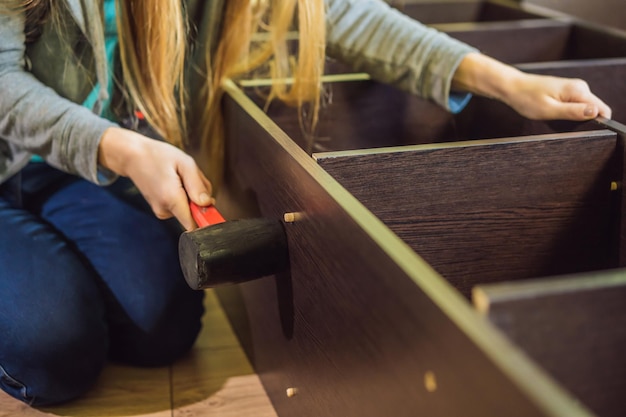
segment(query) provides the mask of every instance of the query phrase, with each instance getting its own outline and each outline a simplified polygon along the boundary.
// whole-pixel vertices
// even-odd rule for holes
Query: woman
[[[195,228],[187,201],[203,205],[212,203],[212,184],[219,185],[223,149],[219,108],[221,80],[257,70],[277,79],[293,76],[294,84],[276,83],[269,96],[310,110],[312,127],[320,104],[320,80],[326,52],[377,78],[431,100],[452,111],[461,111],[472,92],[504,101],[526,117],[583,120],[612,112],[582,81],[529,75],[486,57],[469,47],[403,16],[379,0],[188,0],[183,10],[180,0],[136,1],[92,0],[0,0],[0,268],[0,387],[14,397],[36,406],[74,399],[91,386],[108,358],[145,366],[168,364],[186,352],[198,334],[202,312],[202,294],[187,289],[178,266],[176,244],[180,230],[174,219],[187,230]],[[295,20],[300,34],[299,55],[295,62],[288,56],[284,38]],[[155,134],[143,134],[134,130],[149,125]],[[252,41],[256,32],[264,32],[265,42]],[[188,153],[199,149],[194,160]]]

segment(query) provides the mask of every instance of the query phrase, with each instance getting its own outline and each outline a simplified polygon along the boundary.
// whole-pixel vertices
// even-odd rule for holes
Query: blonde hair
[[[207,104],[204,109],[203,124],[200,131],[201,143],[198,163],[217,186],[221,182],[224,154],[224,128],[220,105],[223,94],[222,83],[227,79],[235,79],[256,70],[264,68],[273,82],[267,100],[278,99],[299,109],[300,117],[306,109],[309,113],[306,122],[311,131],[316,123],[320,105],[321,89],[325,52],[325,9],[323,0],[227,0],[222,32],[215,56],[211,56],[211,51],[206,51],[207,68],[211,71],[207,78],[208,83],[206,92]],[[299,42],[297,58],[291,55],[288,44],[288,32],[297,28]],[[254,40],[254,34],[264,32],[263,40]]]
[[[218,46],[214,56],[210,50],[206,51],[208,73],[205,78],[206,86],[201,90],[203,107],[198,130],[200,144],[197,162],[217,187],[221,181],[224,161],[224,127],[220,106],[223,93],[222,85],[225,79],[234,79],[252,71],[264,68],[267,76],[274,80],[267,100],[278,99],[299,109],[300,116],[307,110],[306,125],[310,131],[315,126],[320,105],[321,85],[325,52],[325,13],[324,0],[225,0],[226,4]],[[123,92],[130,104],[137,107],[159,134],[169,142],[179,147],[187,145],[186,98],[184,94],[184,73],[188,30],[182,0],[116,0],[119,43],[124,86]],[[17,4],[27,11],[34,28],[44,21],[55,0],[1,0],[3,4]],[[291,55],[288,43],[288,33],[296,29],[299,40],[297,57]],[[256,41],[254,35],[262,31],[264,40]]]
[[[184,88],[183,77],[184,72],[187,30],[184,22],[182,4],[181,0],[135,1],[121,1],[117,0],[117,15],[120,55],[125,86],[124,93],[130,96],[131,101],[161,136],[174,145],[181,147],[186,133]]]
[[[187,29],[185,24],[182,1],[178,0],[160,0],[156,1],[138,0],[116,1],[116,15],[124,84],[122,92],[131,104],[141,111],[148,121],[163,138],[181,148],[186,131],[183,75],[185,60]],[[59,18],[58,9],[62,6],[58,0],[0,0],[0,13],[15,12],[26,13],[26,42],[33,42],[40,35],[42,26],[49,18],[60,27],[62,23]],[[103,0],[91,0],[98,2],[101,8]]]
[[[206,84],[202,91],[204,106],[197,130],[200,142],[197,162],[217,188],[222,179],[224,160],[224,127],[221,110],[223,80],[236,78],[267,65],[269,77],[275,80],[267,99],[278,99],[303,111],[306,107],[309,113],[306,123],[311,131],[315,125],[320,105],[321,85],[325,52],[325,12],[323,0],[227,0],[222,23],[222,31],[214,57],[211,50],[206,50],[207,69]],[[186,127],[183,91],[183,75],[185,50],[184,37],[186,29],[181,20],[171,16],[183,16],[180,0],[143,1],[140,8],[135,1],[118,2],[119,19],[122,66],[124,70],[124,79],[133,102],[145,114],[147,119],[167,141],[178,146],[185,144]],[[287,39],[289,31],[296,28],[299,34],[298,58],[290,55]],[[265,41],[254,41],[254,33],[264,32]],[[289,84],[285,79],[293,79]]]

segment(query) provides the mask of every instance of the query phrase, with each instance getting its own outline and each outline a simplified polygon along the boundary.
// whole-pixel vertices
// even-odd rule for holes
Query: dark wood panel
[[[520,21],[485,23],[469,23],[433,25],[437,29],[446,33],[452,37],[477,48],[483,53],[504,62],[512,64],[531,62],[557,61],[563,59],[571,59],[577,55],[576,49],[571,46],[571,27],[568,23],[550,20],[525,20]],[[601,50],[611,57],[617,55],[618,51],[607,51]]]
[[[566,1],[560,0],[524,0],[523,4],[532,4],[537,5],[568,14],[589,22],[593,22],[602,26],[609,26],[621,29],[626,31],[626,3],[622,0],[570,0]],[[539,8],[535,10],[541,12]]]
[[[467,297],[476,283],[529,278],[616,267],[619,261],[620,191],[611,191],[611,184],[622,181],[622,158],[615,133],[604,131],[473,142],[452,143],[446,146],[429,145],[374,151],[342,152],[316,155],[318,163]]]
[[[498,59],[512,64],[535,62],[626,57],[626,33],[615,33],[581,25],[577,25],[557,20],[530,20],[522,21],[433,25],[438,29],[457,39],[476,47],[485,53]]]
[[[539,17],[544,18],[550,18],[569,17],[587,23],[591,23],[599,27],[610,27],[625,30],[626,26],[623,17],[626,13],[626,4],[621,0],[570,0],[566,1],[558,0],[464,0],[444,0],[434,1],[412,0],[385,0],[389,3],[408,14],[427,23],[444,23],[486,21],[498,21],[526,19]]]
[[[555,279],[479,286],[474,291],[474,302],[489,320],[559,381],[599,415],[603,417],[623,417],[626,413],[626,404],[623,395],[626,390],[626,310],[626,268]]]
[[[510,108],[499,102],[475,96],[468,106],[459,114],[453,115],[432,103],[405,93],[386,85],[370,81],[344,81],[325,84],[331,100],[321,111],[319,124],[315,133],[315,145],[311,151],[318,152],[468,140],[589,130],[598,129],[596,124],[556,121],[533,121],[520,116]],[[626,58],[588,61],[568,61],[519,65],[521,69],[530,72],[579,78],[585,79],[596,94],[612,107],[615,120],[626,120],[626,82]],[[276,102],[269,107],[268,114],[294,141],[306,149],[308,136],[304,135],[295,110]],[[246,90],[254,97],[252,88]]]
[[[272,104],[268,114],[294,139],[295,143],[234,88],[225,103],[228,120],[229,181],[219,196],[219,205],[230,218],[251,216],[280,217],[287,211],[299,211],[298,222],[286,225],[291,264],[290,273],[220,289],[220,297],[279,414],[284,415],[400,416],[591,415],[578,401],[574,401],[487,324],[476,317],[464,298],[475,283],[603,269],[624,265],[626,234],[624,207],[624,137],[605,130],[566,134],[600,128],[595,124],[527,121],[496,101],[475,98],[461,115],[451,115],[432,104],[371,81],[351,81],[330,85],[332,99],[322,113],[314,150],[361,149],[358,164],[340,164],[366,197],[346,191],[294,144],[311,151],[293,110]],[[503,1],[405,1],[425,14],[415,17],[451,34],[525,70],[584,78],[614,109],[617,120],[624,120],[625,35],[569,20],[546,20],[547,15]],[[428,143],[420,149],[421,158],[405,158],[413,149],[370,161],[374,147]],[[442,271],[460,274],[453,289],[441,275]],[[330,74],[349,72],[345,67],[330,64]],[[419,255],[403,244],[417,235],[414,247]],[[398,172],[403,178],[391,186],[389,178]],[[533,138],[519,136],[549,133],[551,137]],[[481,139],[472,143],[434,144]],[[603,408],[611,400],[599,399]]]
[[[471,22],[498,21],[505,21],[527,19],[542,18],[543,16],[523,10],[516,2],[510,1],[493,2],[489,1],[425,1],[416,2],[401,0],[390,0],[389,3],[411,17],[425,24]]]
[[[484,322],[463,298],[421,259],[300,149],[240,92],[231,85],[225,103],[227,122],[229,179],[217,201],[227,217],[244,214],[280,218],[286,210],[300,212],[300,220],[286,226],[290,255],[290,275],[266,278],[219,290],[220,296],[280,416],[405,416],[426,415],[434,417],[465,416],[590,416],[585,408],[565,394]],[[287,388],[294,388],[295,396],[286,395]]]
[[[516,21],[442,24],[432,25],[436,29],[446,33],[452,37],[475,47],[485,54],[507,63],[514,64],[576,60],[592,60],[612,58],[626,58],[626,33],[619,34],[578,25],[565,21],[542,19]],[[333,73],[351,72],[348,66],[334,64],[328,67],[328,72]]]
[[[407,4],[406,2],[392,1],[391,5],[411,17],[425,24],[462,22],[466,22],[482,20],[481,12],[483,7],[482,3],[477,1],[470,1],[448,2],[444,3],[438,2],[434,2],[415,4]]]
[[[614,32],[565,21],[551,20],[530,20],[526,21],[499,22],[495,23],[477,23],[434,25],[434,27],[462,41],[475,46],[487,54],[509,63],[516,63],[568,60],[577,59],[593,59],[626,57],[626,32],[622,33]],[[520,55],[511,54],[511,50]]]
[[[514,1],[480,1],[452,2],[445,1],[431,2],[397,2],[403,5],[396,5],[402,12],[419,21],[432,26],[481,49],[486,53],[506,62],[514,63],[569,59],[591,59],[626,56],[626,32],[608,29],[604,27],[591,25],[586,21],[567,19],[555,19],[548,13],[541,13]],[[571,28],[571,32],[555,29],[559,24]],[[510,51],[517,52],[517,56]]]
[[[337,83],[329,83],[325,85],[330,102],[325,105],[320,114],[320,120],[314,135],[315,142],[313,151],[366,148],[428,142],[435,142],[439,138],[456,138],[454,121],[451,115],[443,109],[431,103],[382,84],[369,81],[349,81]],[[295,110],[275,101],[268,109],[269,116],[297,143],[305,149],[309,149],[308,136],[304,134]],[[249,95],[254,96],[253,92],[249,89]]]
[[[470,20],[453,23],[429,23],[435,28],[457,39],[474,46],[484,53],[502,61],[513,64],[568,60],[588,60],[626,57],[626,32],[608,30],[565,19],[556,19],[536,18],[530,19],[496,20],[492,21]],[[481,3],[469,2],[459,4],[446,2],[432,4],[430,3],[405,6],[429,9],[433,7],[448,10],[453,15],[467,7],[478,8]],[[333,73],[351,71],[347,67],[340,65],[331,65],[328,70]],[[509,8],[486,3],[485,8]],[[418,16],[413,15],[418,20],[425,21]]]
[[[571,59],[595,59],[607,57],[626,57],[626,32],[615,32],[601,28],[591,27],[580,24],[573,27],[571,40],[566,58]]]

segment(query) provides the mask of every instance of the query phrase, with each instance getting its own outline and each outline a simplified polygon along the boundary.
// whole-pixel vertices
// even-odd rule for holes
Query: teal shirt
[[[114,60],[118,42],[116,19],[115,0],[104,0],[104,14],[105,26],[104,30],[105,34],[105,46],[107,57],[109,82],[108,84],[109,100],[104,104],[102,116],[112,121],[117,121],[110,108],[110,98],[112,97],[114,85],[113,76]],[[83,103],[84,107],[92,108],[98,96],[99,85],[97,83],[91,92]]]

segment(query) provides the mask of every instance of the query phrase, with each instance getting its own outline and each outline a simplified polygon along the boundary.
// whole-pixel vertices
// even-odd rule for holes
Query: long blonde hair
[[[227,0],[222,32],[215,57],[207,50],[206,57],[210,71],[206,92],[207,104],[204,108],[203,124],[200,132],[201,140],[199,163],[215,183],[219,184],[222,175],[224,154],[224,128],[220,105],[223,93],[222,85],[225,79],[235,79],[265,66],[266,76],[274,79],[267,99],[276,98],[299,109],[301,115],[305,108],[309,113],[305,128],[313,129],[316,123],[320,105],[321,89],[321,78],[323,74],[325,51],[325,9],[323,0]],[[288,44],[288,33],[295,29],[298,33],[298,56],[291,56]],[[254,35],[260,32],[265,33],[261,40],[255,40]]]
[[[269,96],[270,100],[276,98],[301,110],[307,108],[309,116],[306,122],[310,130],[314,128],[319,110],[325,51],[325,9],[323,0],[227,0],[216,54],[207,49],[205,56],[208,70],[205,87],[201,90],[203,107],[198,129],[199,151],[196,155],[197,162],[213,182],[216,189],[222,181],[224,158],[224,127],[221,110],[223,80],[236,78],[267,65],[269,77],[274,80]],[[121,53],[124,78],[133,101],[145,114],[148,120],[166,140],[178,146],[185,145],[186,124],[183,92],[184,56],[185,47],[183,37],[186,29],[181,20],[177,21],[171,16],[184,16],[180,0],[142,1],[140,8],[135,1],[122,1],[120,20]],[[299,33],[298,57],[291,56],[288,44],[288,33],[296,28]],[[254,40],[254,35],[263,31],[265,40]],[[293,80],[286,84],[285,79]]]
[[[187,36],[182,0],[160,0],[156,1],[132,0],[124,1],[116,0],[116,13],[122,70],[124,82],[122,92],[129,104],[142,112],[148,121],[160,135],[176,146],[182,146],[186,130],[183,82]],[[0,0],[0,13],[24,13],[26,18],[25,27],[26,42],[35,42],[41,34],[43,25],[49,20],[58,26],[57,30],[63,30],[59,10],[63,7],[62,0]],[[103,0],[90,0],[98,3],[102,9]]]
[[[169,142],[181,148],[186,134],[184,84],[184,75],[187,30],[183,17],[183,8],[181,0],[135,1],[121,1],[116,1],[120,55],[126,94],[130,96],[131,101],[143,114],[156,131]]]
[[[198,128],[200,151],[197,157],[199,164],[217,186],[222,178],[224,152],[224,128],[220,106],[223,93],[222,85],[225,79],[233,79],[263,67],[267,69],[267,76],[274,80],[268,99],[278,99],[303,111],[307,110],[306,124],[310,130],[315,126],[320,105],[321,85],[325,52],[325,13],[324,0],[225,0],[226,5],[222,23],[222,29],[216,53],[206,50],[206,57],[208,72],[205,76],[205,88],[201,90],[203,107]],[[188,29],[185,18],[184,2],[180,0],[116,0],[119,42],[124,85],[123,92],[130,103],[143,113],[148,121],[162,137],[176,146],[184,147],[187,142],[186,102],[184,77]],[[46,15],[55,8],[55,0],[1,0],[1,4],[20,5],[27,13],[27,26],[36,28],[45,21]],[[288,33],[295,29],[298,33],[298,56],[293,56],[288,45]],[[263,41],[254,41],[254,34],[264,32]]]

